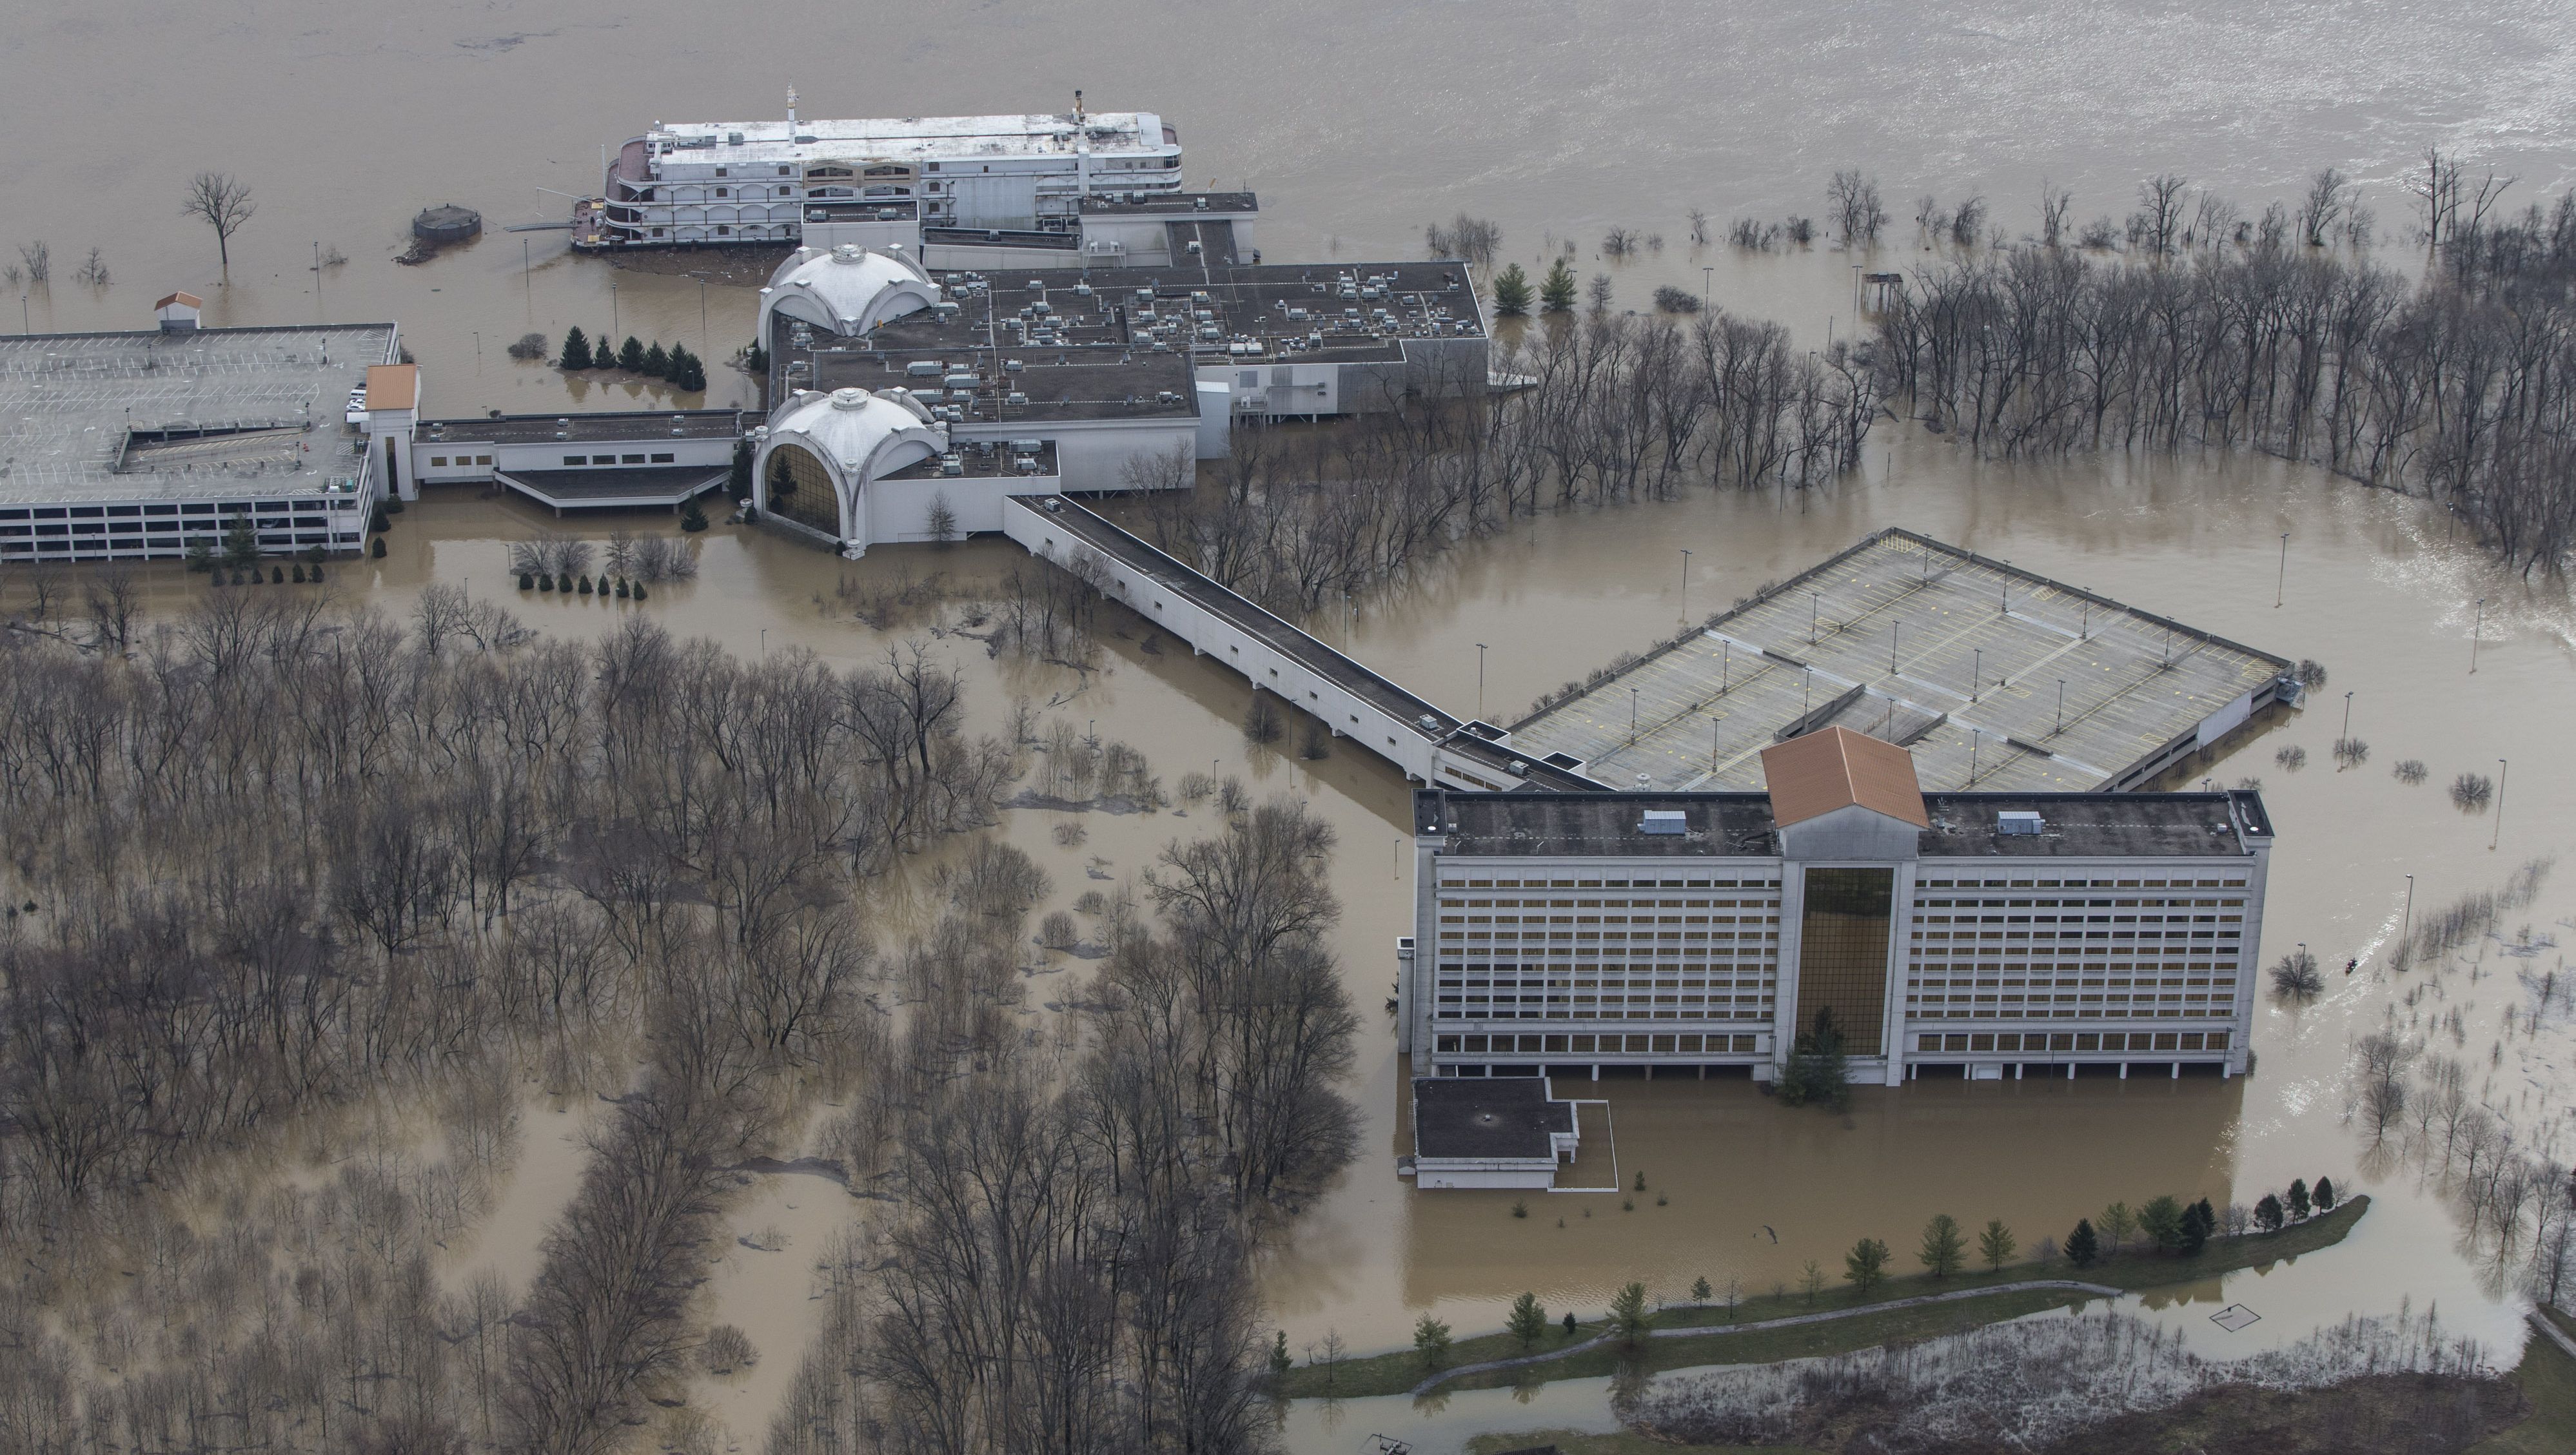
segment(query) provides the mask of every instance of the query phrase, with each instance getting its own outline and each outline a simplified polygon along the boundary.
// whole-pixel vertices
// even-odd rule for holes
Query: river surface
[[[0,243],[49,242],[55,280],[22,300],[34,329],[135,328],[173,287],[206,297],[210,325],[395,318],[425,369],[431,413],[659,406],[667,393],[577,382],[501,355],[508,339],[572,326],[684,342],[721,366],[754,312],[743,259],[673,255],[648,272],[568,256],[560,233],[500,234],[595,188],[599,151],[655,120],[775,115],[792,80],[809,115],[1061,108],[1080,85],[1094,107],[1159,109],[1182,130],[1193,182],[1257,187],[1272,260],[1414,256],[1422,222],[1464,209],[1500,220],[1506,256],[1533,260],[1570,238],[1631,307],[1664,282],[1791,325],[1811,345],[1851,328],[1852,267],[1910,264],[1912,195],[1983,193],[2017,234],[2043,175],[2074,189],[2076,218],[2125,213],[2139,175],[2181,170],[2258,207],[2326,162],[2358,174],[2386,232],[2407,221],[2395,178],[2417,148],[2438,141],[2546,190],[2576,171],[2576,35],[2561,4],[2321,3],[2262,11],[2193,3],[1704,6],[1501,3],[1215,11],[1076,3],[913,11],[789,4],[758,12],[771,37],[722,34],[702,9],[440,2],[374,12],[289,0],[186,13],[41,0],[0,41],[0,88],[24,139]],[[1340,955],[1368,1025],[1352,1090],[1368,1117],[1361,1158],[1265,1264],[1273,1317],[1299,1350],[1335,1332],[1357,1353],[1401,1345],[1422,1311],[1479,1331],[1520,1291],[1592,1315],[1628,1279],[1678,1299],[1694,1278],[1764,1292],[1870,1235],[1906,1252],[1931,1212],[2062,1239],[2077,1217],[2165,1192],[2238,1201],[2322,1173],[2379,1201],[2345,1248],[2194,1291],[2160,1311],[2212,1350],[2257,1348],[2345,1314],[2427,1303],[2511,1357],[2517,1308],[2439,1194],[2403,1165],[2366,1162],[2345,1114],[2348,1045],[2367,1030],[2462,1012],[2440,1035],[2536,1147],[2554,1138],[2575,1076],[2566,1019],[2499,1041],[2500,1018],[2576,916],[2576,862],[2527,911],[2531,943],[2472,946],[2451,970],[2391,976],[2384,952],[2413,895],[2417,914],[2576,846],[2576,782],[2562,751],[2576,708],[2576,616],[2561,585],[2501,579],[2420,506],[2272,462],[2222,457],[1987,466],[1891,423],[1858,477],[1803,498],[1723,496],[1549,517],[1466,547],[1316,631],[1451,711],[1495,716],[1889,525],[1903,525],[2331,672],[2310,708],[2260,723],[2203,772],[2260,781],[2279,830],[2263,938],[2268,957],[2303,941],[2328,966],[2328,994],[2303,1008],[2263,1000],[2247,1079],[1930,1084],[1860,1092],[1848,1117],[1778,1108],[1741,1082],[1605,1082],[1622,1177],[1646,1173],[1645,1195],[1560,1195],[1416,1194],[1392,1170],[1405,1141],[1387,992],[1409,901],[1405,784],[1353,752],[1310,763],[1244,747],[1245,685],[1208,662],[1112,636],[1099,673],[993,661],[969,638],[933,642],[967,670],[974,722],[990,731],[1013,696],[1145,751],[1168,786],[1200,764],[1312,800],[1339,830]],[[934,610],[882,631],[852,619],[850,600],[930,575],[991,583],[1019,558],[1006,543],[879,551],[855,566],[771,536],[720,527],[703,538],[700,577],[635,604],[525,596],[533,625],[583,635],[637,610],[750,655],[799,647],[854,664],[935,623]],[[746,1446],[812,1320],[793,1268],[827,1240],[826,1188],[775,1182],[751,1197],[740,1236],[783,1225],[786,1251],[734,1244],[712,1299],[761,1346],[765,1375],[707,1395]],[[398,517],[388,560],[337,566],[331,590],[399,615],[428,580],[504,590],[504,544],[558,524],[523,505],[460,491]],[[1501,1392],[1288,1419],[1294,1449],[1338,1452],[1411,1419],[1429,1455],[1480,1429],[1605,1424],[1598,1383],[1551,1386],[1534,1409]],[[1824,174],[1854,161],[1878,174],[1897,222],[1878,255],[1692,248],[1685,217],[1820,212]],[[1081,814],[1085,843],[1055,841],[1066,814],[1020,809],[997,830],[1048,867],[1055,908],[1134,872],[1213,815],[1186,803],[1162,815]],[[571,1185],[569,1124],[531,1121],[516,1185],[471,1260],[524,1280],[537,1231]],[[176,216],[186,177],[205,167],[237,172],[260,198],[223,285],[210,232]],[[493,231],[420,267],[394,265],[411,211],[446,200],[480,208]],[[2502,802],[2464,816],[2442,785],[2504,761]],[[1048,955],[1029,997],[1036,1018],[1089,963]],[[1663,239],[1622,263],[1594,256],[1611,224]],[[2265,1315],[2243,1335],[2220,1334],[2204,1315],[2237,1300]],[[2369,761],[2336,771],[2345,692]],[[750,402],[743,375],[715,366],[707,404]],[[70,281],[93,245],[115,281]],[[153,583],[164,605],[194,588],[169,573]],[[2430,769],[2419,787],[2389,773],[2408,757]]]

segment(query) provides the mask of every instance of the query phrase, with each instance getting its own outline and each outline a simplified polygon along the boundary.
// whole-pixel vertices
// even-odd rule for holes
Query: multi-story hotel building
[[[1832,727],[1765,751],[1766,792],[1592,793],[1418,791],[1415,934],[1400,947],[1400,1041],[1418,1075],[1593,1074],[1622,1067],[1773,1076],[1821,1010],[1830,1010],[1856,1080],[1896,1085],[1926,1069],[1978,1078],[2205,1066],[2228,1076],[2245,1070],[2271,827],[2257,793],[1922,793],[1905,748]]]

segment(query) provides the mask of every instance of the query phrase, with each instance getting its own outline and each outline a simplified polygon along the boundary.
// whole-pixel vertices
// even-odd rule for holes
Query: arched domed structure
[[[754,502],[757,508],[836,542],[845,556],[857,558],[869,542],[869,485],[878,478],[947,451],[947,432],[907,390],[893,388],[871,392],[847,387],[827,394],[802,392],[777,412],[762,433],[754,464]]]
[[[784,261],[762,293],[757,338],[769,339],[773,314],[799,320],[841,337],[863,334],[881,322],[927,309],[941,300],[940,288],[914,258],[899,248],[881,249],[845,244],[826,251],[801,248]]]

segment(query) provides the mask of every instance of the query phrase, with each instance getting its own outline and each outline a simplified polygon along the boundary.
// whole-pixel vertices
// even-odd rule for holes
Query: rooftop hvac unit
[[[1642,815],[1639,832],[1646,835],[1665,836],[1682,836],[1687,832],[1684,812],[1667,810],[1645,810]]]
[[[2021,835],[2036,836],[2042,832],[2043,822],[2041,815],[2034,811],[1999,811],[1997,815],[1997,831],[1999,835]]]

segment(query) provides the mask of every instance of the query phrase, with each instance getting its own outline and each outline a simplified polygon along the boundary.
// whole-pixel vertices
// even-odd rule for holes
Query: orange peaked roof
[[[1827,727],[1764,750],[1761,755],[1775,825],[1784,827],[1855,805],[1925,828],[1929,824],[1912,758],[1905,748],[1839,727]]]
[[[202,308],[202,299],[183,291],[176,291],[155,302],[156,309],[167,307],[175,303],[194,308]]]

